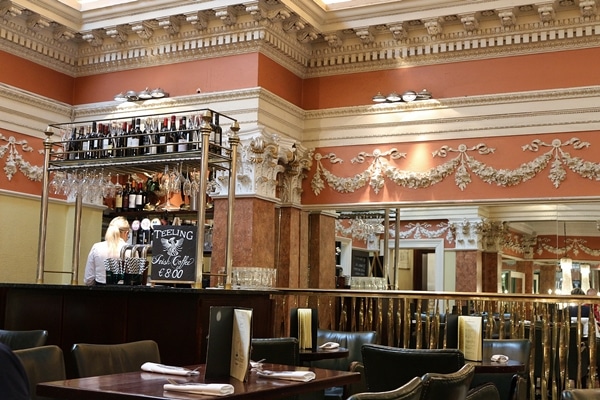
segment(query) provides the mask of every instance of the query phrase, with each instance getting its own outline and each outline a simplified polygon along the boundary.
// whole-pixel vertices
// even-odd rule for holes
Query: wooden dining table
[[[348,357],[349,351],[347,348],[340,347],[333,349],[326,349],[316,348],[315,350],[309,349],[299,349],[299,357],[300,361],[304,363],[314,361],[322,360],[326,359],[343,358]]]
[[[185,377],[141,371],[100,376],[65,380],[42,383],[38,384],[36,390],[37,395],[66,400],[73,399],[99,400],[166,399],[180,399],[185,400],[200,399],[234,398],[238,400],[250,400],[279,399],[295,395],[320,391],[333,386],[341,386],[360,381],[360,373],[339,371],[315,368],[297,367],[265,363],[261,368],[274,371],[313,371],[316,379],[306,382],[262,377],[252,370],[247,381],[243,382],[231,377],[215,380],[205,381],[204,377],[205,365],[197,365],[187,366],[191,369],[198,368],[199,375]],[[165,391],[163,386],[169,382],[168,378],[180,382],[213,383],[228,383],[234,387],[234,393],[226,396],[213,396],[171,391]]]

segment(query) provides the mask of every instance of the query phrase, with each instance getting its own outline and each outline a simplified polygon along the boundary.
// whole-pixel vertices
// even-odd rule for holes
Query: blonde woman
[[[103,261],[108,258],[116,258],[120,257],[120,252],[122,247],[127,244],[127,240],[130,229],[130,226],[126,218],[120,216],[113,219],[110,223],[105,234],[105,240],[94,244],[89,253],[87,260],[84,277],[84,282],[86,286],[101,285],[106,284],[106,269]]]

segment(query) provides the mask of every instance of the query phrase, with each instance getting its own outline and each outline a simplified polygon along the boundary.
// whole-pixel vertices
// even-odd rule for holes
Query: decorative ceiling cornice
[[[468,6],[458,2],[430,2],[425,5],[414,1],[385,3],[375,7],[350,9],[328,13],[314,3],[289,0],[255,0],[243,3],[231,1],[179,2],[168,0],[110,7],[106,10],[82,13],[79,19],[73,10],[49,0],[0,0],[0,48],[73,76],[79,76],[258,51],[265,53],[301,77],[308,77],[382,69],[403,66],[560,50],[564,48],[597,46],[599,16],[595,0],[549,2],[532,4],[498,1],[495,9],[486,9],[486,2],[474,2]]]

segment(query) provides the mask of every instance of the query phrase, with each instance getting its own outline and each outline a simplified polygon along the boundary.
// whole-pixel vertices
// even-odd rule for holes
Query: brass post
[[[202,113],[202,119],[200,127],[201,137],[201,173],[206,175],[201,176],[199,182],[199,197],[197,215],[198,226],[197,227],[197,244],[196,242],[197,254],[195,288],[202,288],[203,264],[205,224],[206,202],[207,180],[208,178],[206,174],[208,170],[209,160],[209,139],[211,131],[212,113],[209,109]]]
[[[240,139],[238,135],[240,128],[238,122],[234,121],[232,124],[230,129],[232,133],[229,138],[229,142],[231,151],[231,160],[229,178],[228,201],[227,226],[226,259],[226,272],[225,289],[232,289],[232,278],[233,272],[232,267],[233,253],[232,255],[234,231],[233,229],[234,221],[234,208],[237,168],[237,148],[240,142]]]
[[[38,257],[37,276],[36,283],[42,284],[44,279],[45,262],[46,234],[48,211],[48,190],[49,174],[48,170],[51,152],[53,144],[51,137],[54,133],[52,127],[48,126],[44,133],[46,137],[43,142],[44,150],[44,161],[42,181],[41,207],[40,214],[38,249]]]

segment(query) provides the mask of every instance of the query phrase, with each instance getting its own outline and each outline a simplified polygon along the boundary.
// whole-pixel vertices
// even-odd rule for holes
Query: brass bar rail
[[[593,310],[594,306],[600,307],[600,297],[448,292],[391,291],[300,289],[277,289],[272,295],[275,322],[272,336],[289,336],[289,309],[297,307],[309,307],[318,309],[320,328],[347,331],[377,331],[379,344],[407,348],[445,348],[447,344],[447,332],[445,328],[445,316],[451,313],[460,314],[475,314],[484,316],[484,338],[525,338],[531,341],[531,354],[526,370],[529,377],[529,398],[539,398],[543,400],[559,398],[561,391],[566,388],[599,387],[597,375],[598,345],[600,339],[596,339],[596,323]],[[582,317],[583,306],[590,306],[589,321]],[[575,310],[577,316],[571,317],[570,309]]]

